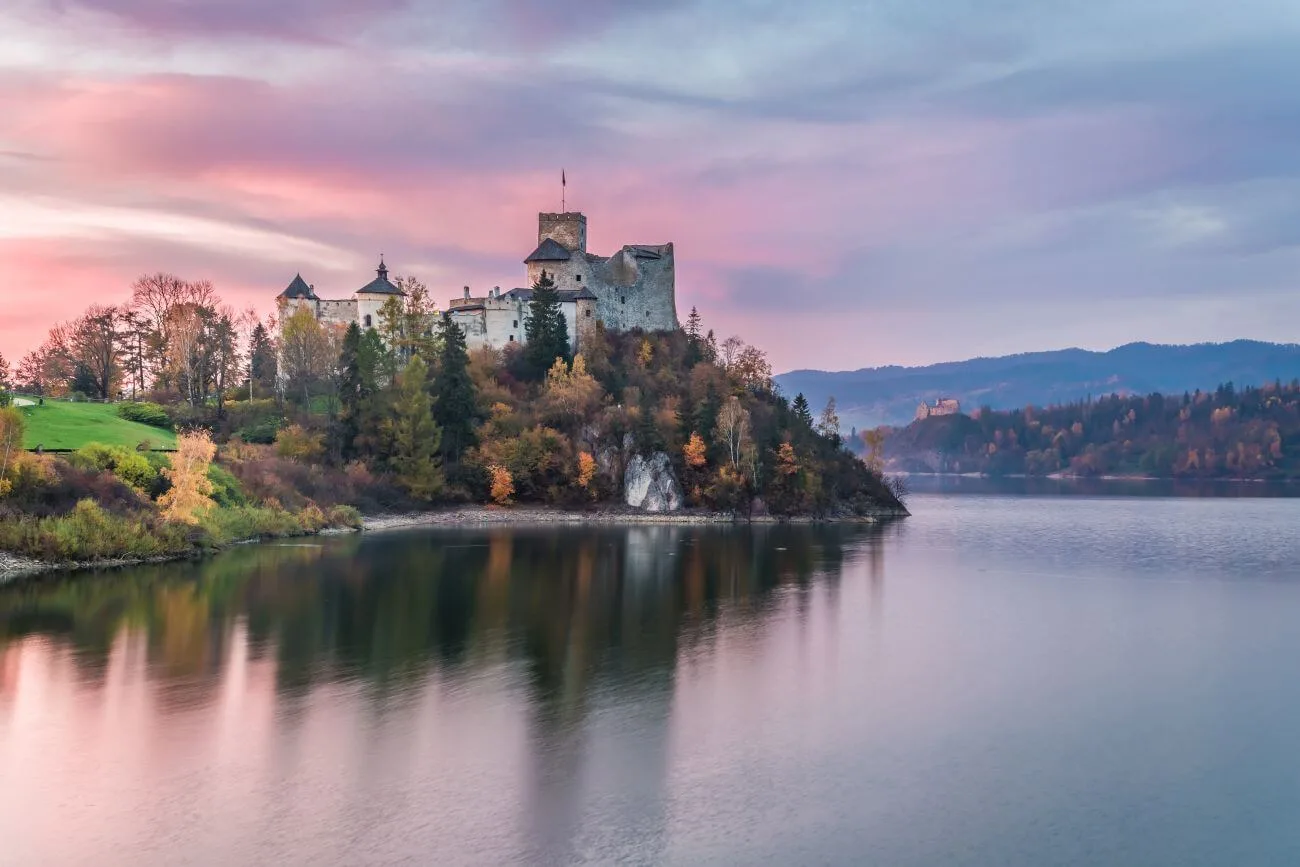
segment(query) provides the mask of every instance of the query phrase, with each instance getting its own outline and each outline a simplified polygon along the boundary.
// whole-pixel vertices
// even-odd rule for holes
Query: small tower
[[[539,213],[538,245],[542,245],[548,239],[554,240],[571,253],[585,254],[587,250],[587,223],[585,215],[579,212],[566,212],[562,213]]]
[[[377,326],[379,310],[390,297],[404,297],[404,292],[388,280],[388,270],[382,256],[381,256],[376,279],[356,291],[358,324],[365,329]]]

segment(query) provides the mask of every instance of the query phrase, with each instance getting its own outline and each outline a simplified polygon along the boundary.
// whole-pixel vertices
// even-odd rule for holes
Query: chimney
[[[500,286],[493,286],[493,297],[499,300],[500,296]]]
[[[471,296],[470,293],[470,286],[464,286],[463,293],[463,297],[465,300],[469,300]]]

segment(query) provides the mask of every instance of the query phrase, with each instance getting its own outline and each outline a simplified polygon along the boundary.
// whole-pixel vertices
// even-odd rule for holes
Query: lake
[[[914,493],[911,518],[888,526],[422,530],[246,547],[208,560],[0,588],[0,865],[505,864],[1241,865],[1295,863],[1300,843],[1300,499],[1265,496],[1197,497],[1078,495],[988,487],[964,493]]]

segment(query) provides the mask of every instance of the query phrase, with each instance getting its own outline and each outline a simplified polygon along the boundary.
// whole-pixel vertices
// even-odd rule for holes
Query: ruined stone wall
[[[650,331],[671,330],[678,328],[675,301],[675,262],[672,244],[651,247],[626,247],[613,256],[591,264],[594,271],[588,288],[598,297],[596,315],[609,330],[622,331],[638,328]],[[655,255],[638,254],[639,248]]]

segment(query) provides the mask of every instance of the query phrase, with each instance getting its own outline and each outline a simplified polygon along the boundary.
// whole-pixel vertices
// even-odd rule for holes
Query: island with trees
[[[817,418],[801,395],[790,401],[775,388],[766,355],[736,336],[718,341],[693,309],[683,329],[607,332],[598,326],[573,353],[554,285],[544,275],[533,287],[522,344],[468,351],[462,330],[436,309],[425,286],[414,278],[399,279],[404,293],[389,300],[374,328],[323,323],[304,309],[266,318],[228,308],[210,284],[157,273],[137,280],[121,306],[97,305],[51,330],[47,340],[13,367],[0,363],[0,550],[51,561],[93,561],[186,555],[243,540],[362,526],[364,516],[485,506],[503,514],[529,507],[608,516],[668,512],[685,518],[871,520],[906,514],[896,485],[845,447],[832,400]]]

